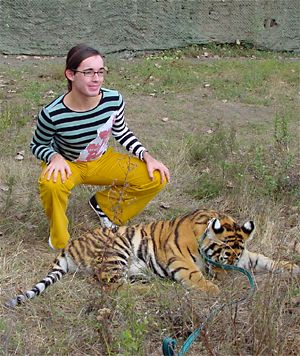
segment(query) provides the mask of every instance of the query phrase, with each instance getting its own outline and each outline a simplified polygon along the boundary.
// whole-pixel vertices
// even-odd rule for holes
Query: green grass
[[[193,190],[196,197],[200,199],[216,197],[225,194],[241,194],[244,190],[254,197],[259,196],[266,196],[271,199],[280,200],[289,200],[289,203],[297,204],[298,200],[300,176],[295,170],[297,166],[297,148],[290,151],[288,122],[287,118],[280,117],[276,114],[274,121],[274,134],[273,139],[267,144],[255,144],[246,146],[237,141],[237,134],[236,129],[218,126],[212,134],[199,142],[198,140],[192,140],[190,150],[190,163],[196,165],[199,173],[198,182]]]
[[[12,125],[13,121],[12,111],[6,106],[1,112],[0,121],[0,132],[5,130],[9,128]]]
[[[151,202],[143,212],[130,223],[170,218],[199,207],[226,211],[242,222],[253,219],[256,225],[256,235],[248,248],[274,257],[300,262],[299,226],[299,115],[297,105],[299,63],[292,54],[258,51],[251,47],[223,46],[212,44],[138,56],[129,61],[115,57],[106,58],[109,71],[105,86],[120,90],[127,104],[126,115],[128,124],[155,157],[163,161],[171,169],[171,182],[163,192]],[[37,182],[40,171],[40,164],[31,154],[28,147],[39,108],[66,90],[66,84],[63,73],[63,58],[21,61],[11,59],[10,67],[0,64],[0,69],[5,85],[0,96],[0,284],[0,354],[119,355],[161,355],[162,337],[171,336],[177,340],[176,353],[187,338],[205,319],[218,303],[230,301],[248,290],[248,286],[243,276],[233,274],[220,283],[222,294],[217,300],[193,291],[187,291],[181,285],[155,278],[149,286],[132,286],[118,290],[104,290],[94,279],[77,274],[69,276],[31,303],[12,311],[4,308],[3,303],[20,289],[25,289],[44,276],[54,256],[48,248],[48,223],[40,204]],[[225,309],[208,323],[206,330],[191,346],[191,355],[210,354],[288,355],[299,354],[299,315],[297,304],[299,296],[299,280],[278,274],[273,276],[256,275],[258,289],[251,302]],[[77,237],[99,224],[87,203],[95,187],[75,187],[68,208],[71,235]],[[24,160],[16,162],[14,158],[18,150],[25,150]]]
[[[271,57],[258,61],[247,59],[242,61],[223,59],[208,61],[186,60],[185,56],[158,55],[146,57],[149,60],[137,59],[131,62],[128,66],[119,68],[112,62],[107,80],[110,85],[119,87],[134,94],[144,94],[161,95],[173,93],[183,93],[199,87],[206,88],[206,92],[215,99],[238,101],[247,104],[264,105],[270,105],[280,98],[289,102],[291,106],[296,105],[295,100],[298,90],[300,63],[281,60]],[[121,78],[121,83],[116,84]]]
[[[48,103],[49,99],[58,95],[66,89],[66,83],[64,82],[63,69],[62,65],[52,64],[50,67],[44,68],[44,66],[38,67],[34,66],[24,67],[19,65],[15,68],[4,71],[4,75],[9,79],[5,88],[9,94],[8,98],[4,96],[4,101],[10,101],[12,96],[19,101],[19,104],[27,106],[27,110],[37,110],[39,106]]]

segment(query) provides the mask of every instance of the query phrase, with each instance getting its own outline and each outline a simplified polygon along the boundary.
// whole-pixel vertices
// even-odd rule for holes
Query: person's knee
[[[159,171],[154,171],[153,178],[153,183],[157,189],[159,191],[163,189],[166,185],[167,183],[167,179],[164,177],[163,181],[161,175]]]
[[[56,182],[55,181],[54,183],[52,179],[48,180],[44,178],[39,179],[39,188],[41,192],[50,192],[54,193],[64,192],[64,193],[68,192],[73,188],[74,184],[70,181],[68,180],[64,183],[62,183],[60,178],[59,176]]]

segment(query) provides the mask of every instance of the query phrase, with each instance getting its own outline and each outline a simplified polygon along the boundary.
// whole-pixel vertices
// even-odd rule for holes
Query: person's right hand
[[[68,164],[64,158],[59,154],[58,153],[51,157],[51,161],[47,166],[44,171],[42,175],[44,178],[46,175],[46,179],[49,181],[50,180],[52,175],[53,182],[57,182],[58,173],[60,173],[62,183],[66,182],[67,177],[68,179],[72,173],[70,168]]]

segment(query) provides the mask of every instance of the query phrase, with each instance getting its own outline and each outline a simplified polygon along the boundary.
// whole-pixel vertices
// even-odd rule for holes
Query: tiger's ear
[[[224,229],[221,224],[220,220],[216,218],[213,218],[209,223],[206,229],[206,234],[209,239],[214,240],[216,236],[216,234],[219,234],[223,232],[224,230]]]
[[[247,240],[252,238],[253,237],[254,229],[255,231],[255,226],[253,221],[247,221],[247,222],[243,224],[241,228],[245,235],[244,239]]]
[[[221,233],[225,230],[224,229],[221,224],[220,220],[216,218],[216,220],[215,218],[212,222],[212,225],[211,226],[214,232],[217,233]]]

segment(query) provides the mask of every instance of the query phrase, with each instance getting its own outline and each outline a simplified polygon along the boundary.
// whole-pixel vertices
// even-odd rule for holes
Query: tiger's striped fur
[[[83,269],[95,274],[103,282],[113,282],[137,275],[142,272],[143,268],[148,268],[161,277],[175,280],[188,287],[216,295],[220,290],[213,282],[205,278],[206,270],[213,274],[213,269],[207,266],[200,253],[200,248],[213,260],[255,271],[265,271],[286,270],[299,274],[300,266],[287,262],[276,262],[260,254],[252,253],[245,248],[245,241],[250,238],[254,231],[254,223],[250,220],[240,227],[232,217],[211,210],[198,210],[174,219],[130,226],[122,226],[111,229],[105,228],[99,228],[78,238],[69,242],[66,248],[61,251],[53,262],[53,266],[46,277],[39,282],[30,290],[8,301],[6,306],[13,307],[37,296],[49,286],[62,278],[67,273],[74,272],[78,269]],[[201,238],[205,232],[205,239]]]

